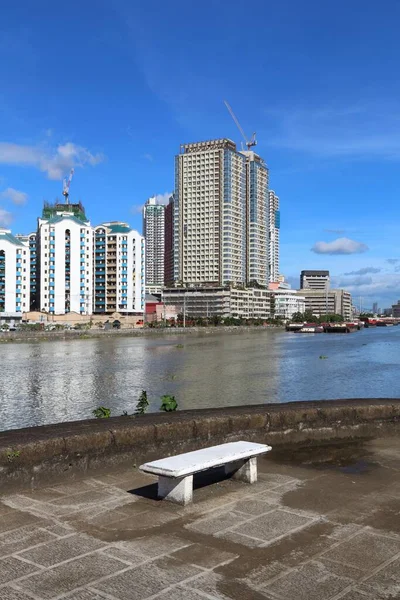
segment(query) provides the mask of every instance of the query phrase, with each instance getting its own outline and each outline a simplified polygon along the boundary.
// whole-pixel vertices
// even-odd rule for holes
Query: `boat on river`
[[[300,333],[322,333],[324,332],[324,328],[322,325],[314,323],[306,323],[308,324],[303,324],[302,328],[297,331]]]
[[[329,333],[350,333],[358,330],[358,325],[354,323],[327,323],[323,325],[324,331],[324,332]]]

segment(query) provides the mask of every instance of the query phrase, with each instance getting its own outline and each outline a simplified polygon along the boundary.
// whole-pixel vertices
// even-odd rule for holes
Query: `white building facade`
[[[143,234],[146,244],[145,266],[146,280],[146,287],[151,288],[162,288],[164,284],[164,261],[165,251],[164,247],[165,239],[165,206],[158,204],[155,197],[148,199],[143,209]]]
[[[94,228],[93,279],[94,299],[93,312],[97,314],[118,312],[122,314],[140,314],[144,312],[145,294],[145,239],[136,231],[131,229],[128,224],[120,222],[108,222]]]
[[[70,212],[57,212],[53,217],[38,219],[36,268],[37,272],[37,308],[53,314],[65,314],[71,312],[82,314],[92,314],[93,294],[93,230],[89,222],[79,219]]]
[[[305,313],[305,297],[294,290],[278,289],[271,292],[273,298],[274,310],[274,316],[285,320],[288,319],[290,320],[296,312]]]
[[[29,244],[23,242],[12,235],[10,230],[0,228],[0,317],[17,316],[29,310],[30,302],[30,255]]]

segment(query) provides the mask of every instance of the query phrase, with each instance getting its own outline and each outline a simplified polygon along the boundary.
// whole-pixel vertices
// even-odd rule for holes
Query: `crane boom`
[[[250,150],[253,146],[257,145],[256,137],[256,133],[254,132],[250,140],[248,140],[245,134],[243,129],[240,124],[237,118],[228,102],[224,99],[224,104],[225,104],[228,110],[240,132],[244,140],[248,150]]]
[[[62,194],[63,194],[65,198],[66,204],[69,204],[69,190],[70,186],[74,173],[74,169],[72,168],[69,175],[68,180],[64,177],[63,184],[63,190]]]

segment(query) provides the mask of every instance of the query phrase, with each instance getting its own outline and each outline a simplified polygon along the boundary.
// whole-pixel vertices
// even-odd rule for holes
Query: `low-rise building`
[[[305,298],[305,311],[310,311],[314,315],[318,317],[328,314],[334,314],[341,315],[346,320],[350,320],[353,318],[352,307],[352,297],[350,292],[342,289],[334,289],[322,291],[315,289],[303,289],[298,292]]]
[[[30,255],[29,244],[18,239],[12,235],[10,230],[0,228],[0,320],[5,321],[15,318],[22,317],[22,313],[29,310],[30,298]]]
[[[392,305],[391,314],[390,316],[392,316],[395,318],[400,318],[400,300],[398,300],[397,304]]]
[[[197,318],[210,318],[216,316],[224,318],[231,317],[246,319],[267,319],[277,317],[288,319],[296,312],[304,312],[305,299],[294,290],[269,290],[254,288],[238,288],[226,286],[220,287],[167,288],[163,292],[163,300],[166,305],[179,306],[181,311],[188,317]]]

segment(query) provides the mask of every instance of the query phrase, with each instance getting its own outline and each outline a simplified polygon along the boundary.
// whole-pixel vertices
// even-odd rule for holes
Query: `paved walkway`
[[[400,599],[400,440],[387,439],[356,446],[289,454],[273,454],[261,460],[259,482],[252,487],[229,479],[207,486],[205,479],[197,481],[193,506],[183,508],[156,500],[154,479],[133,469],[0,498],[0,600],[51,600],[65,598],[76,600],[270,600],[369,600]]]

